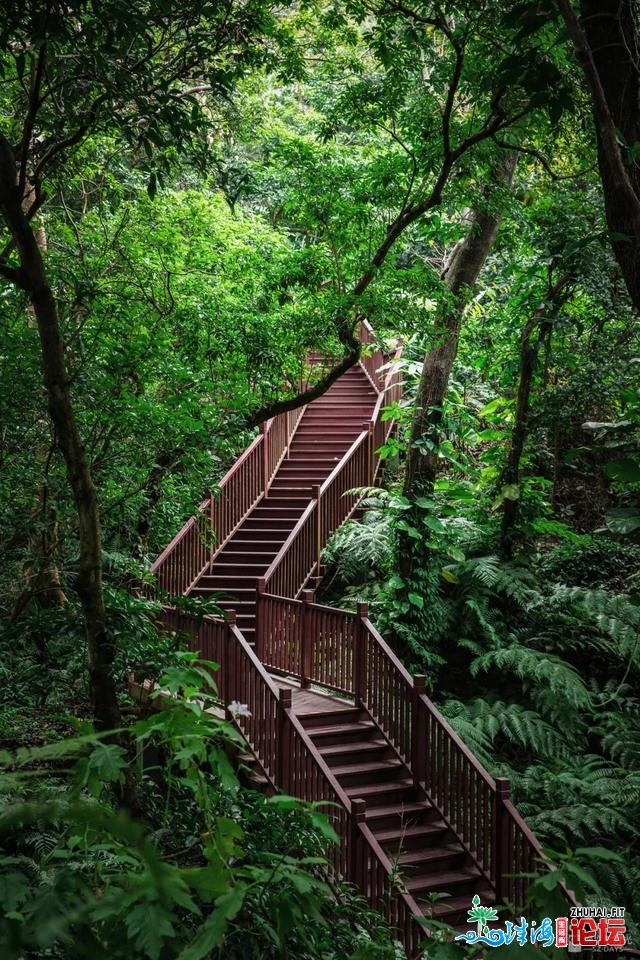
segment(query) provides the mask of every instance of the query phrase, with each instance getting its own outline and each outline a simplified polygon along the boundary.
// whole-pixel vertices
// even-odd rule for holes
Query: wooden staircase
[[[372,907],[385,915],[411,958],[418,955],[425,928],[415,919],[433,917],[462,928],[474,893],[484,905],[524,903],[527,887],[544,856],[539,843],[509,799],[509,781],[491,777],[427,697],[423,677],[410,675],[370,622],[365,603],[355,613],[316,605],[309,587],[321,574],[321,552],[332,532],[357,509],[358,496],[349,491],[376,483],[380,462],[378,453],[393,425],[382,417],[382,407],[400,399],[399,375],[379,350],[369,349],[359,364],[347,372],[317,401],[269,421],[221,482],[151,567],[163,596],[214,597],[226,612],[226,619],[196,618],[165,606],[161,618],[165,629],[189,634],[192,649],[221,666],[217,677],[222,705],[247,704],[251,713],[235,717],[270,786],[313,803],[324,803],[341,842],[328,853],[334,871],[357,886]],[[373,340],[370,328],[363,323],[360,337],[367,345]]]
[[[363,369],[358,366],[347,372],[320,398],[307,405],[267,491],[244,519],[214,559],[210,566],[197,580],[189,592],[195,597],[225,597],[220,602],[221,609],[236,611],[238,627],[250,644],[255,641],[256,594],[258,585],[321,486],[344,456],[363,430],[367,428],[379,396]]]
[[[355,708],[350,711],[340,710],[314,714],[302,718],[302,722],[317,750],[351,801],[366,801],[366,822],[374,837],[396,868],[407,890],[424,913],[453,925],[468,926],[464,923],[472,896],[477,893],[485,905],[495,904],[495,892],[485,875],[462,845],[457,834],[443,819],[440,812],[429,800],[424,790],[414,784],[412,772],[380,729],[363,709]],[[445,899],[434,901],[429,896],[448,893]]]

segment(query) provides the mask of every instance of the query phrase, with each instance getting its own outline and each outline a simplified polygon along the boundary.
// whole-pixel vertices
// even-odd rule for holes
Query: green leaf
[[[427,516],[424,521],[425,525],[435,533],[442,534],[446,532],[446,529],[443,523],[437,518],[433,516]]]
[[[202,960],[222,944],[228,923],[236,916],[242,907],[248,889],[246,884],[239,882],[229,892],[216,899],[214,910],[207,919],[200,927],[196,935],[189,945],[178,955],[178,960]]]
[[[447,568],[443,568],[441,571],[441,575],[443,579],[450,583],[455,584],[459,582],[459,579],[453,571]]]
[[[423,597],[418,594],[414,592],[409,592],[407,596],[409,602],[415,606],[419,609],[424,609],[424,601]]]
[[[606,514],[605,519],[607,528],[613,533],[621,535],[628,535],[640,529],[640,508],[636,507],[628,508],[616,508],[609,510]]]
[[[462,563],[466,559],[465,555],[463,551],[457,547],[453,546],[449,546],[446,550],[447,555],[458,562]]]
[[[605,466],[604,469],[605,474],[616,480],[631,483],[640,483],[640,463],[635,459],[631,457],[625,457],[608,462]]]

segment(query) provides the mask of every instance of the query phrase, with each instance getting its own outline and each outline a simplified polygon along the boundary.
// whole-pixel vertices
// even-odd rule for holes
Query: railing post
[[[366,891],[368,876],[368,868],[359,855],[362,845],[360,830],[360,825],[366,821],[366,801],[360,798],[351,800],[351,809],[350,828],[348,834],[348,880]]]
[[[234,695],[235,691],[232,689],[233,679],[233,672],[231,668],[232,656],[232,652],[234,648],[235,640],[232,629],[236,624],[237,620],[236,609],[231,609],[227,612],[226,627],[224,631],[223,654],[223,663],[221,663],[222,679],[222,687],[221,692],[223,700],[225,711],[232,700],[237,699]]]
[[[311,655],[314,638],[312,636],[312,625],[313,613],[311,606],[314,596],[314,591],[307,589],[302,592],[302,598],[303,602],[300,635],[300,663],[299,668],[302,688],[309,688],[311,684]]]
[[[263,422],[260,426],[260,430],[262,437],[262,487],[265,499],[268,497],[269,473],[269,433],[267,427],[267,423]]]
[[[509,861],[509,824],[505,804],[510,795],[510,782],[508,778],[498,777],[495,779],[496,787],[494,796],[493,821],[493,870],[495,878],[496,899],[498,903],[506,903],[508,882],[505,875],[513,872],[512,865]]]
[[[425,675],[414,675],[413,681],[412,726],[411,759],[411,766],[415,786],[419,787],[426,784],[427,759],[426,754],[427,747],[426,740],[426,727],[422,722],[422,713],[420,705],[420,698],[426,694]]]
[[[290,760],[288,711],[292,708],[292,689],[287,687],[279,687],[277,737],[276,750],[277,754],[276,769],[277,786],[284,790],[292,789],[289,784]]]
[[[322,530],[321,511],[320,485],[317,484],[312,486],[312,496],[316,501],[316,523],[315,527],[316,541],[316,578],[320,578],[322,544],[321,539]]]
[[[215,520],[214,505],[214,499],[213,490],[210,490],[209,528],[209,543],[210,547],[209,554],[209,566],[211,566],[213,562],[214,548],[214,524]]]
[[[368,473],[369,471],[368,480],[368,486],[373,486],[375,478],[374,451],[374,424],[369,420],[368,429]]]
[[[263,651],[264,629],[263,621],[264,617],[263,598],[266,591],[266,581],[264,577],[260,577],[257,583],[256,594],[255,634],[254,632],[255,651],[257,656],[262,660]]]
[[[356,627],[353,639],[353,669],[352,684],[356,705],[361,706],[366,700],[367,649],[368,649],[366,629],[363,621],[368,618],[368,602],[358,602]]]

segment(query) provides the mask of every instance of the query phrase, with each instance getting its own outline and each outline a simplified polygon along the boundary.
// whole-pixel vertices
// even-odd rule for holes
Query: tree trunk
[[[519,378],[513,429],[507,460],[501,479],[501,487],[519,484],[520,463],[525,443],[529,433],[528,417],[530,408],[531,387],[537,360],[538,346],[531,343],[532,334],[540,321],[541,316],[537,310],[525,327],[521,337],[520,352]],[[512,559],[515,532],[519,515],[519,498],[504,497],[500,539],[501,554],[506,559]]]
[[[59,570],[55,561],[57,551],[58,531],[57,511],[51,504],[48,495],[48,469],[53,448],[49,452],[39,444],[36,451],[36,458],[42,463],[44,476],[32,514],[32,528],[36,527],[36,533],[30,537],[30,555],[23,568],[26,584],[23,594],[16,603],[14,615],[18,615],[32,598],[40,609],[44,609],[64,605],[67,599],[62,588]],[[32,226],[35,242],[42,254],[47,252],[46,230],[42,224]],[[33,187],[27,182],[23,196],[22,209],[27,212],[35,200]],[[37,327],[37,322],[33,306],[28,304],[29,327]],[[42,530],[37,530],[38,519]]]
[[[426,353],[417,396],[417,410],[412,426],[411,438],[407,456],[404,485],[404,496],[413,497],[430,493],[437,475],[438,463],[439,430],[450,374],[457,354],[460,331],[465,307],[495,241],[501,218],[499,214],[476,210],[471,215],[469,233],[454,249],[443,273],[443,278],[452,294],[436,321],[437,344]],[[510,186],[516,166],[516,156],[510,153],[497,172],[498,179],[506,186]],[[420,440],[429,442],[429,450],[423,454],[420,449]]]
[[[16,165],[12,150],[6,140],[0,136],[0,206],[19,255],[20,267],[16,274],[16,281],[27,294],[35,315],[41,347],[43,378],[48,400],[48,407],[58,444],[64,459],[78,517],[80,559],[76,587],[82,606],[86,625],[91,702],[96,725],[101,730],[118,728],[121,722],[112,670],[115,648],[107,632],[102,579],[102,560],[100,525],[96,493],[84,451],[72,405],[62,339],[55,300],[47,279],[41,252],[34,231],[22,211],[22,200],[16,181]]]
[[[638,64],[639,41],[635,0],[581,0],[582,26],[575,13],[570,0],[559,0],[559,6],[587,80],[591,96],[598,148],[598,158],[608,225],[612,233],[611,244],[633,303],[640,310],[640,163],[629,156],[628,149],[640,142],[640,72]]]
[[[543,335],[532,345],[532,335],[543,324],[551,325],[550,311],[556,312],[568,297],[567,287],[571,279],[570,275],[566,274],[549,289],[544,305],[540,306],[526,324],[521,337],[520,354],[519,377],[514,420],[509,451],[501,479],[501,487],[520,484],[520,464],[526,441],[530,432],[529,415],[531,403],[531,390],[537,362],[538,352]],[[517,525],[520,513],[520,501],[519,497],[504,497],[500,541],[501,554],[506,559],[511,559],[515,543]]]

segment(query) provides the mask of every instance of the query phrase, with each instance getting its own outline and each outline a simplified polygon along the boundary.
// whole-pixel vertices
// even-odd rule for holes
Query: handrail
[[[208,616],[198,620],[190,614],[171,608],[164,608],[159,616],[164,626],[191,633],[191,649],[200,650],[206,659],[215,660],[220,666],[219,691],[222,702],[226,707],[233,699],[247,704],[249,710],[233,717],[234,723],[244,735],[272,784],[303,800],[332,805],[328,815],[339,837],[339,844],[331,849],[329,856],[335,870],[363,891],[370,905],[384,914],[392,925],[397,925],[405,947],[415,951],[423,934],[422,926],[413,918],[420,913],[418,906],[406,891],[390,897],[389,879],[394,871],[391,862],[366,824],[366,806],[363,800],[350,798],[314,744],[308,733],[292,709],[292,690],[288,687],[278,688],[236,625],[235,614],[231,611],[227,621]]]
[[[310,522],[310,518],[316,513],[318,507],[317,500],[313,500],[308,505],[276,555],[260,581],[259,589],[265,590],[268,584],[283,591],[292,591],[297,596],[307,580],[313,573],[317,562],[317,522]],[[298,563],[298,571],[293,570],[288,578],[283,570],[288,559],[290,565],[306,553],[307,560],[303,567]],[[304,540],[299,551],[294,550],[294,546],[298,540]],[[305,543],[304,538],[305,533],[310,534]]]
[[[379,393],[382,391],[383,387],[379,371],[384,361],[384,355],[379,348],[373,352],[371,356],[361,356],[359,362],[360,366],[367,376],[375,390]],[[360,322],[359,337],[362,343],[366,345],[370,345],[374,342],[375,336],[373,329],[366,319]]]
[[[357,799],[353,804],[353,818],[356,822],[359,833],[374,859],[366,874],[369,888],[369,903],[387,918],[390,923],[401,931],[403,945],[408,958],[416,955],[420,945],[426,934],[425,927],[416,919],[422,915],[419,905],[406,889],[399,890],[390,902],[386,895],[389,878],[396,874],[396,869],[366,822],[366,807],[363,801]],[[384,899],[379,895],[381,887]],[[379,871],[374,870],[377,864]]]
[[[328,509],[324,509],[333,484],[341,477],[345,476],[345,471],[360,448],[364,446],[368,436],[368,431],[362,431],[316,492],[316,498],[311,501],[282,545],[262,578],[260,589],[264,592],[268,588],[279,595],[287,594],[297,596],[315,569],[319,569],[320,553],[328,536],[338,525],[346,519],[356,506],[357,497],[348,509],[341,492],[340,505],[344,504],[344,510],[334,509],[333,516],[327,516]],[[305,531],[310,534],[309,541],[301,548],[300,555],[306,557],[306,562],[296,570],[291,570],[291,576],[278,578],[278,573],[291,557],[294,545],[303,535]],[[369,477],[355,477],[356,482],[347,484],[345,489],[365,485]],[[310,516],[317,511],[317,524],[310,525]]]
[[[472,753],[449,723],[425,693],[420,692],[419,696],[429,711],[437,720],[439,724],[465,756],[475,767],[482,778],[491,788],[495,790],[495,781],[481,763]],[[377,645],[383,652],[387,660],[403,679],[407,686],[412,691],[416,689],[415,678],[409,673],[368,618],[364,615],[361,621],[365,629],[372,637]]]
[[[347,462],[351,459],[355,451],[367,436],[367,431],[363,431],[357,437],[338,463],[334,467],[328,476],[319,487],[319,495],[325,493],[342,471]]]
[[[155,575],[161,590],[172,595],[187,593],[223,548],[259,500],[268,494],[268,489],[281,462],[286,457],[292,440],[305,408],[301,407],[278,415],[265,423],[262,429],[227,472],[211,495],[200,504],[195,515],[190,518],[152,565],[151,573]]]
[[[195,515],[191,517],[157,558],[149,571],[156,576],[160,590],[172,596],[186,592],[192,587],[209,563],[210,551],[200,528],[205,524],[209,516],[211,498],[207,498],[198,507]],[[173,563],[168,562],[173,557]]]
[[[499,901],[522,905],[538,858],[544,859],[543,848],[509,799],[509,780],[492,777],[425,693],[423,676],[412,677],[369,620],[366,604],[358,604],[358,614],[312,603],[313,591],[305,591],[302,601],[260,592],[258,599],[258,627],[256,636],[259,652],[269,669],[299,678],[303,686],[313,683],[354,697],[390,741],[411,772],[416,787],[425,793],[494,889]],[[564,890],[569,902],[575,902],[570,892]]]

